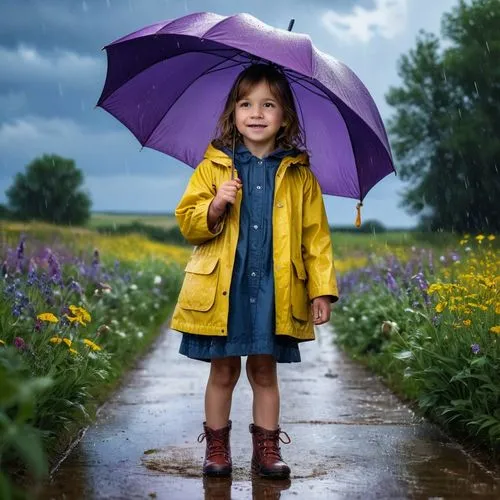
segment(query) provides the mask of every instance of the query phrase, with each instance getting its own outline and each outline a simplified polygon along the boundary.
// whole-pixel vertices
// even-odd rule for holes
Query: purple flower
[[[475,343],[471,345],[471,350],[473,354],[478,354],[480,351],[481,350],[479,344]]]
[[[390,270],[389,270],[386,275],[386,283],[388,288],[391,292],[395,292],[398,290],[398,286],[396,281],[393,275]]]
[[[20,337],[15,337],[14,342],[15,347],[19,350],[24,350],[26,346],[25,341]]]
[[[81,295],[82,293],[82,288],[80,284],[77,281],[73,280],[72,281],[70,285],[70,289]]]

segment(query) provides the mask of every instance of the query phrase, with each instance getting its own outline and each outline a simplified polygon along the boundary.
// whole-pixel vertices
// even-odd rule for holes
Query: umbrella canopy
[[[368,191],[381,179],[394,170],[387,134],[373,99],[358,77],[344,64],[317,49],[307,35],[274,28],[247,14],[224,16],[212,13],[195,13],[180,18],[151,25],[117,40],[106,46],[108,65],[104,88],[97,104],[121,121],[135,136],[142,145],[168,154],[195,168],[202,159],[207,145],[214,137],[217,122],[233,82],[241,71],[253,63],[271,62],[281,66],[291,86],[312,169],[319,182],[323,193],[362,200]]]

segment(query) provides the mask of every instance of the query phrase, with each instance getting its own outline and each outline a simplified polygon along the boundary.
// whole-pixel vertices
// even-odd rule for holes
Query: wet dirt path
[[[292,438],[292,444],[282,446],[283,457],[292,468],[291,483],[254,480],[250,477],[251,439],[248,429],[251,418],[251,391],[243,370],[234,396],[232,413],[233,427],[231,439],[234,469],[232,479],[203,481],[200,471],[205,445],[195,440],[202,430],[204,387],[209,368],[208,363],[195,362],[177,354],[180,334],[165,330],[148,354],[127,377],[122,386],[100,411],[96,422],[57,471],[51,483],[37,499],[140,499],[153,498],[173,500],[221,499],[384,499],[395,498],[500,499],[500,483],[493,473],[480,465],[433,426],[417,417],[385,388],[373,375],[347,358],[332,345],[330,326],[317,328],[318,341],[301,346],[303,363],[279,366],[282,400],[281,426]]]

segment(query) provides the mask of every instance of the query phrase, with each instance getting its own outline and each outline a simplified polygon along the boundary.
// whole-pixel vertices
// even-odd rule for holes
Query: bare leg
[[[276,362],[273,356],[269,355],[252,355],[247,358],[246,368],[247,376],[253,391],[253,414],[254,424],[269,430],[276,430],[278,427],[280,404],[280,397],[277,376],[277,371]]]
[[[241,361],[240,357],[229,357],[211,361],[211,368],[209,377],[207,383],[205,395],[205,403],[206,425],[212,429],[219,429],[226,426],[228,423],[231,407],[232,397],[233,391],[239,378],[241,367]]]

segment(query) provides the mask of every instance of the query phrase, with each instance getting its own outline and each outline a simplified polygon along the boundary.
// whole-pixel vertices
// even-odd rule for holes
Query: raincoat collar
[[[204,158],[213,161],[213,162],[224,166],[231,167],[232,163],[231,157],[223,151],[215,147],[210,143],[205,153]],[[307,153],[301,152],[297,154],[288,155],[281,159],[281,163],[287,167],[291,165],[299,164],[302,165],[309,166],[309,161]],[[277,150],[270,154],[271,158],[275,153],[281,154],[278,152],[281,150]]]

